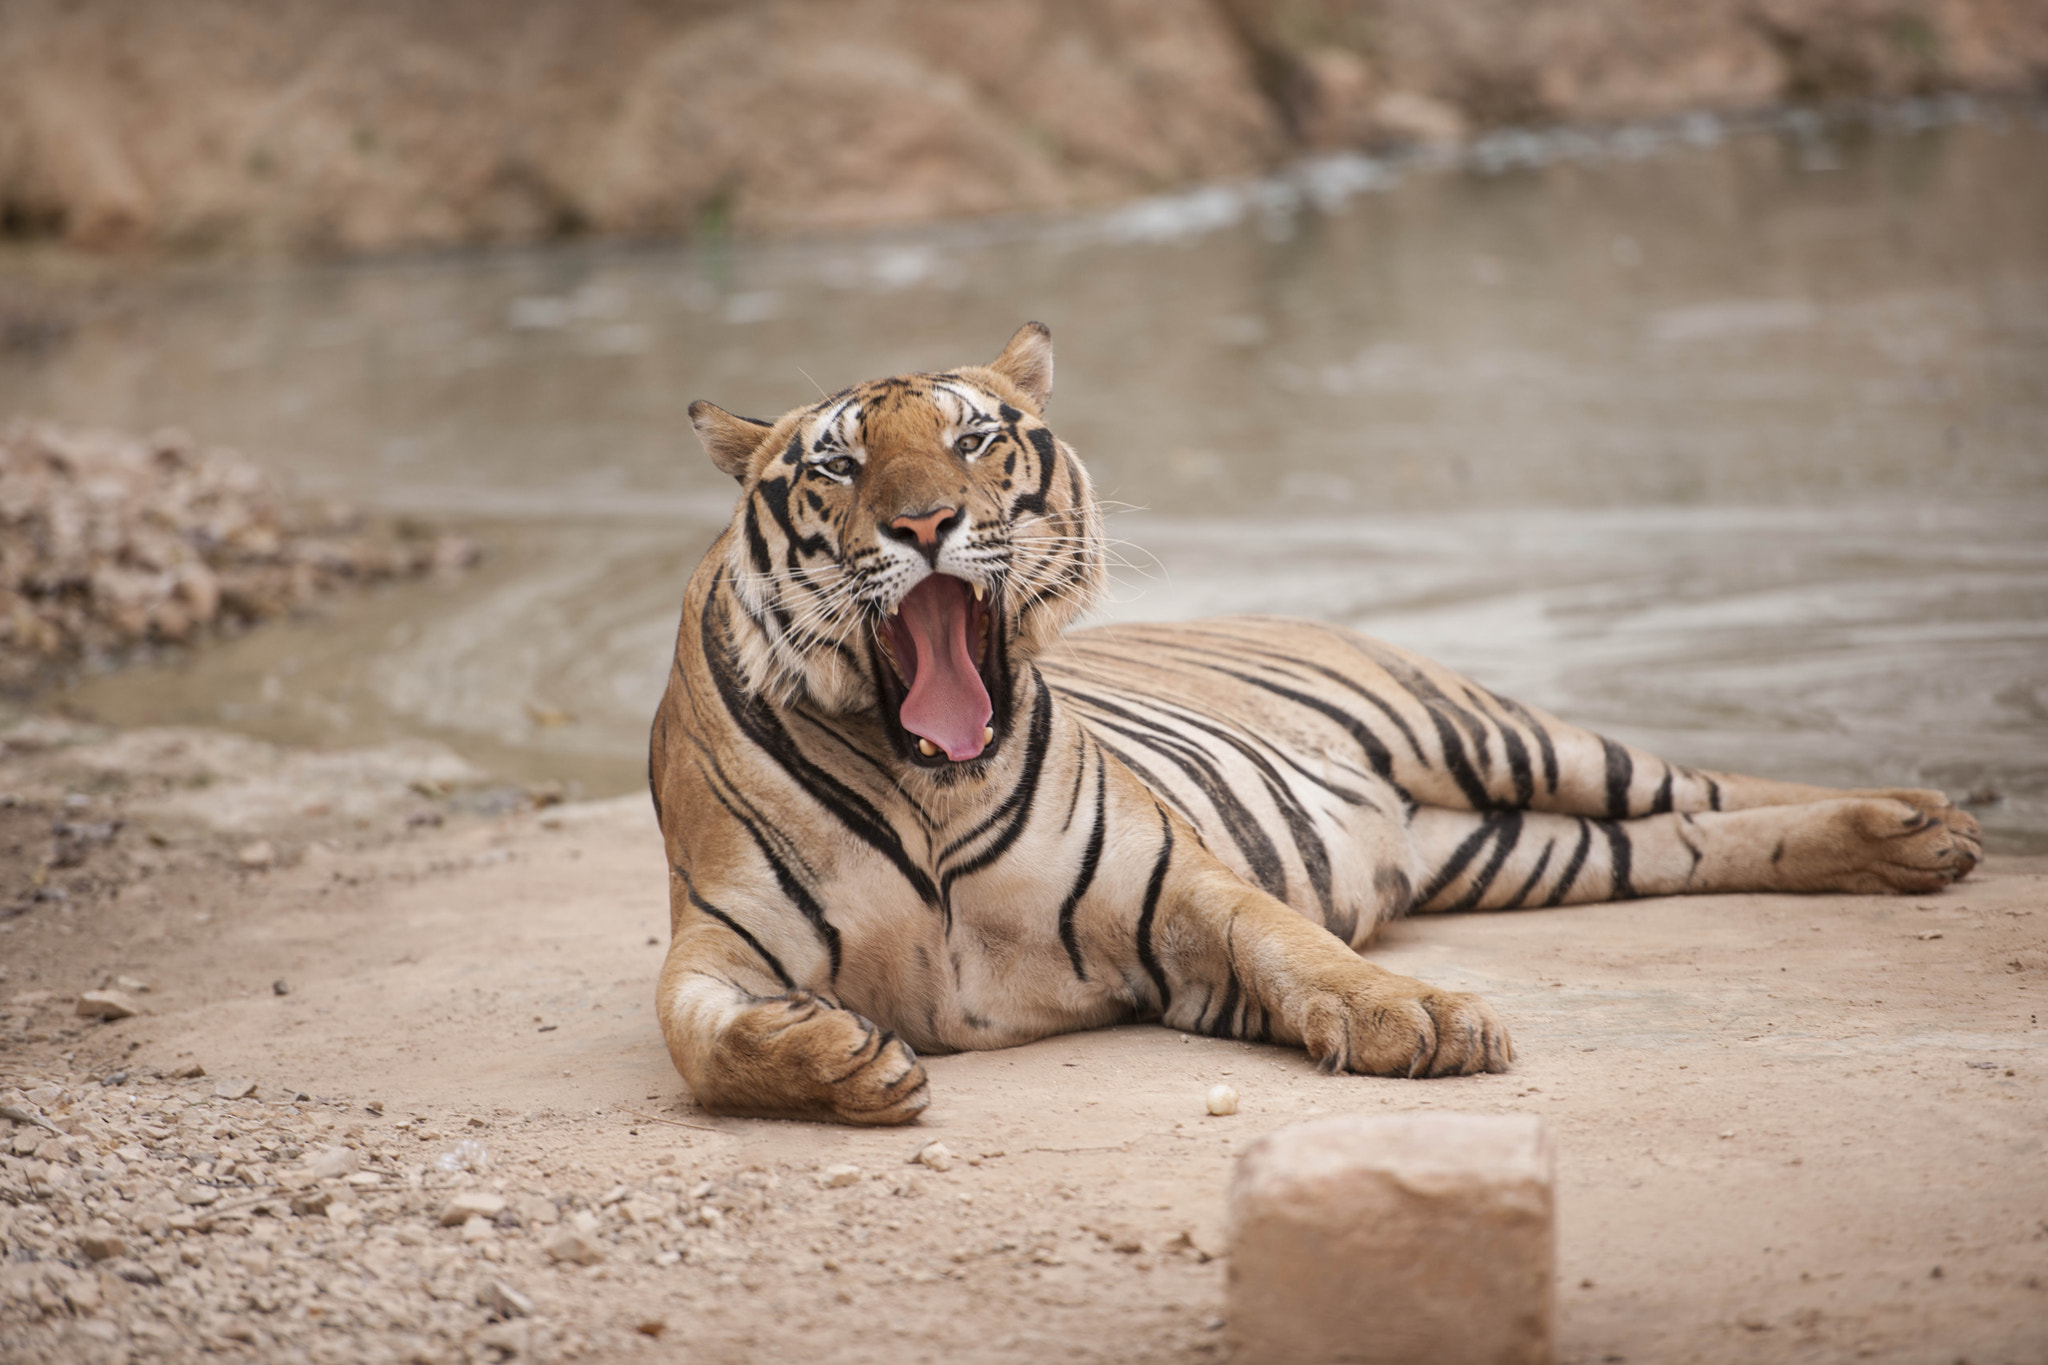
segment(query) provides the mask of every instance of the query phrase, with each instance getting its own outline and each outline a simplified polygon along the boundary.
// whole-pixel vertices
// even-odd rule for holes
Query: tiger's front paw
[[[930,1102],[927,1072],[906,1043],[852,1011],[840,1008],[809,992],[795,991],[752,1007],[724,1038],[718,1063],[697,1098],[708,1111],[756,1116],[828,1119],[859,1125],[888,1125],[911,1122]]]
[[[1421,982],[1368,968],[1374,975],[1342,989],[1321,992],[1308,1004],[1302,1032],[1304,1046],[1325,1073],[1345,1071],[1384,1076],[1423,1077],[1506,1072],[1514,1057],[1509,1031],[1478,996],[1434,989]]]

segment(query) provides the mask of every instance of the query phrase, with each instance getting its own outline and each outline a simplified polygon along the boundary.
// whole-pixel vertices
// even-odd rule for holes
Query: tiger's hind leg
[[[1676,894],[1749,891],[1887,893],[1935,891],[1964,876],[1978,858],[1976,842],[1912,803],[1888,797],[1838,796],[1802,804],[1706,813],[1675,812],[1622,820],[1513,810],[1482,813],[1427,807],[1415,811],[1409,829],[1428,876],[1412,904],[1416,912],[1513,909]]]

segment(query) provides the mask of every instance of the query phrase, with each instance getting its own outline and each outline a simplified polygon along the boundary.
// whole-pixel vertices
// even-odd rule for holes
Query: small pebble
[[[506,1319],[532,1316],[535,1306],[528,1296],[502,1280],[493,1279],[486,1282],[478,1291],[478,1304],[500,1317]]]
[[[439,1224],[444,1227],[458,1226],[474,1218],[493,1218],[507,1207],[506,1198],[488,1191],[468,1191],[456,1195],[445,1204],[439,1213]]]
[[[275,863],[277,856],[274,846],[267,840],[257,840],[241,848],[237,854],[237,861],[242,867],[254,870],[267,869]]]
[[[226,1100],[237,1100],[249,1097],[256,1089],[256,1083],[251,1079],[230,1077],[217,1080],[214,1092],[217,1097]]]
[[[1235,1115],[1239,1109],[1239,1095],[1230,1085],[1218,1083],[1208,1089],[1205,1100],[1208,1113],[1213,1116],[1224,1116]]]
[[[921,1164],[934,1171],[943,1172],[950,1170],[955,1159],[954,1153],[941,1142],[933,1141],[920,1148],[910,1160],[915,1164]]]
[[[841,1188],[857,1184],[861,1177],[860,1167],[849,1164],[836,1164],[825,1169],[819,1176],[819,1184],[825,1188]]]
[[[135,1016],[139,1011],[130,998],[123,992],[116,990],[86,991],[79,996],[75,1010],[77,1016],[111,1021]]]

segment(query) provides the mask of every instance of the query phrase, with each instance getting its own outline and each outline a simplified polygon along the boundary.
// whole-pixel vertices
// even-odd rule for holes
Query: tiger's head
[[[1050,331],[1029,322],[991,364],[866,382],[767,422],[736,416],[700,399],[688,412],[713,463],[743,486],[734,523],[715,550],[740,611],[729,634],[750,688],[778,706],[805,704],[834,715],[874,709],[900,760],[936,772],[955,772],[997,752],[1013,714],[1014,679],[1093,600],[1104,578],[1101,521],[1085,469],[1043,421],[1054,378]]]

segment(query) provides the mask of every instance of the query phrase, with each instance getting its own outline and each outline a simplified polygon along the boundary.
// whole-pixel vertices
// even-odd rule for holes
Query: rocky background
[[[29,692],[71,667],[108,664],[156,647],[185,645],[305,608],[341,588],[465,568],[477,558],[477,547],[458,536],[407,524],[371,521],[352,508],[335,504],[308,510],[289,501],[267,473],[232,450],[201,448],[186,434],[168,430],[147,439],[19,422],[0,432],[0,697]]]
[[[1642,119],[1684,110],[1969,90],[2026,91],[2048,81],[2048,5],[2038,0],[979,0],[579,0],[318,3],[314,0],[13,0],[0,11],[0,233],[90,246],[342,251],[604,235],[814,230],[965,215],[1060,209],[1258,169],[1305,151],[1460,139],[1501,124]]]

